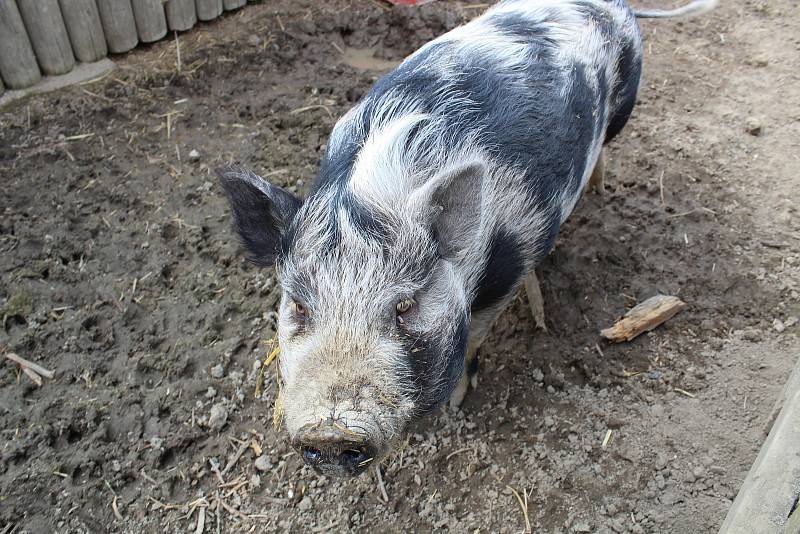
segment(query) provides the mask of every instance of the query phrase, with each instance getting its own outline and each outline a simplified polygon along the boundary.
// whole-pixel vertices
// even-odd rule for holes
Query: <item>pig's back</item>
[[[597,159],[601,146],[622,128],[632,107],[639,78],[641,39],[633,14],[619,0],[601,1],[514,0],[501,3],[477,19],[442,36],[424,46],[376,84],[359,105],[339,121],[332,134],[328,151],[315,190],[360,174],[358,167],[392,169],[393,175],[377,171],[366,180],[399,182],[410,190],[419,176],[430,176],[435,168],[477,152],[489,160],[489,167],[504,170],[493,174],[483,189],[489,202],[514,204],[514,210],[496,210],[498,219],[492,225],[503,225],[503,217],[519,217],[520,211],[539,212],[539,225],[547,210],[547,244],[537,237],[536,249],[548,249],[559,225],[573,209]],[[398,135],[395,145],[387,132],[411,114],[426,117]],[[363,148],[382,135],[386,149],[367,156]],[[398,159],[390,164],[366,161],[370,158]]]

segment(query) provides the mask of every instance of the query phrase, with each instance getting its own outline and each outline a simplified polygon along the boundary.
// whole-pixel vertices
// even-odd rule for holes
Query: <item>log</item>
[[[68,35],[57,0],[17,0],[19,9],[40,67],[43,73],[50,75],[66,74],[75,66],[75,61]]]
[[[0,0],[0,77],[9,89],[22,89],[33,85],[41,79],[41,74],[26,30],[15,0]]]
[[[218,17],[223,12],[223,0],[195,0],[197,17],[201,21],[209,21]]]
[[[113,53],[121,53],[129,51],[138,44],[138,37],[132,8],[130,0],[97,0],[97,5],[109,51]]]
[[[164,37],[167,31],[166,18],[162,1],[160,0],[132,0],[132,4],[136,26],[140,41],[147,43],[156,41]]]
[[[246,4],[246,0],[223,0],[223,6],[226,11],[238,9]]]
[[[197,21],[196,9],[194,0],[168,0],[165,6],[166,15],[169,28],[174,31],[185,31],[191,29]]]
[[[748,474],[721,527],[719,534],[737,534],[741,533],[756,534],[798,534],[800,530],[800,514],[792,508],[796,501],[800,484],[800,457],[797,447],[800,442],[800,361],[799,359],[784,391],[790,393],[784,402],[783,407]]]
[[[94,0],[58,0],[75,57],[82,62],[95,62],[107,56],[108,50],[97,5]]]
[[[656,295],[639,304],[627,312],[623,318],[618,321],[611,327],[601,331],[601,336],[613,342],[629,341],[644,332],[652,330],[671,318],[686,307],[685,303],[675,296]]]

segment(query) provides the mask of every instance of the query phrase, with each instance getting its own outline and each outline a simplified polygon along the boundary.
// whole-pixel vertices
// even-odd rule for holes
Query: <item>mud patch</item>
[[[481,350],[479,388],[468,396],[462,411],[436,413],[412,433],[406,446],[382,466],[386,503],[374,473],[346,483],[320,478],[304,467],[270,425],[276,387],[273,367],[266,368],[258,397],[254,393],[275,327],[276,287],[274,271],[257,269],[243,261],[212,169],[231,160],[246,163],[278,184],[302,194],[312,180],[332,126],[375,82],[375,66],[400,60],[426,41],[480,12],[474,5],[450,2],[386,11],[369,3],[285,1],[256,5],[182,37],[183,69],[176,73],[174,42],[163,42],[125,57],[118,72],[93,85],[35,97],[3,109],[0,116],[0,273],[0,346],[56,370],[56,378],[38,389],[5,362],[0,369],[0,532],[116,532],[194,531],[203,508],[207,533],[219,516],[222,531],[464,531],[519,532],[525,525],[514,491],[527,495],[529,517],[535,532],[715,532],[762,440],[761,426],[798,351],[800,240],[796,193],[798,123],[782,110],[800,108],[798,85],[768,80],[797,80],[799,56],[780,37],[799,30],[788,1],[773,5],[725,5],[701,20],[645,22],[646,76],[632,123],[610,148],[606,195],[587,194],[541,269],[549,334],[535,331],[523,295],[506,312]],[[609,347],[597,334],[633,305],[656,293],[676,294],[690,307],[662,327],[629,343]],[[341,50],[376,50],[367,71],[348,64]]]

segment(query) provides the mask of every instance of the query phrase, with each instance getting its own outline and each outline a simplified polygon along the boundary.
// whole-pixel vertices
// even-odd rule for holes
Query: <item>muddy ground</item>
[[[275,365],[268,367],[256,395],[260,367],[274,335],[275,273],[245,263],[231,231],[229,213],[211,170],[224,161],[246,162],[275,182],[302,192],[312,179],[331,127],[385,69],[433,37],[480,13],[482,6],[443,1],[417,9],[384,10],[369,1],[280,1],[256,5],[180,36],[182,69],[177,73],[175,41],[164,41],[117,59],[120,68],[100,81],[14,103],[0,111],[0,317],[0,351],[17,353],[55,370],[56,377],[37,388],[9,362],[0,363],[0,533],[205,532],[522,532],[526,525],[518,494],[534,532],[716,532],[764,438],[765,419],[800,350],[800,220],[798,216],[800,113],[800,14],[796,0],[726,2],[710,15],[686,21],[644,21],[645,73],[638,106],[627,130],[613,142],[606,195],[585,197],[541,269],[549,333],[535,331],[523,296],[505,313],[481,351],[480,384],[458,412],[438,412],[416,428],[405,448],[383,465],[384,495],[373,471],[353,481],[325,480],[304,467],[271,424]],[[636,303],[658,292],[679,295],[690,307],[664,326],[629,343],[610,346],[597,333]]]

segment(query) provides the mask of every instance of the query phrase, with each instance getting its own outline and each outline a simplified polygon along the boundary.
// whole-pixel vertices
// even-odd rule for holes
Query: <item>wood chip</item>
[[[27,360],[14,353],[7,353],[3,355],[8,359],[18,364],[23,370],[28,369],[32,371],[36,374],[44,377],[50,379],[54,378],[54,372],[47,369],[33,362]]]
[[[686,307],[686,303],[674,296],[656,295],[639,304],[627,312],[624,317],[608,328],[601,331],[601,336],[613,342],[629,341],[644,332],[649,331],[664,323]]]

